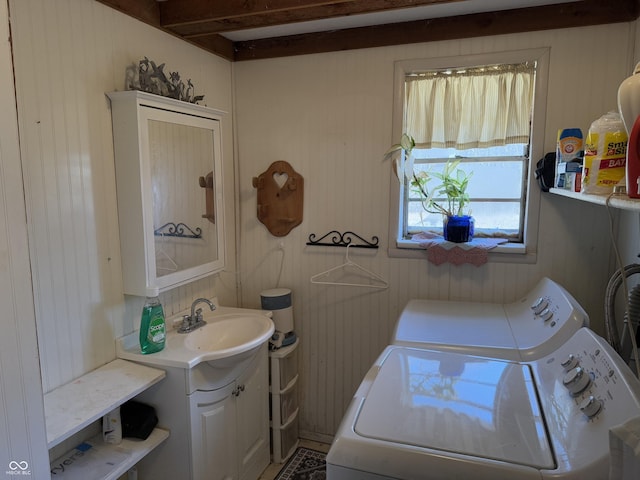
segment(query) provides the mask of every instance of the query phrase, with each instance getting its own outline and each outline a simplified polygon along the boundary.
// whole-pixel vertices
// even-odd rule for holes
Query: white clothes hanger
[[[310,279],[311,283],[318,284],[336,285],[345,286],[365,287],[383,289],[388,288],[388,282],[380,276],[353,262],[349,257],[349,249],[350,245],[348,243],[346,253],[345,262],[342,264],[325,271],[312,276]],[[338,280],[334,281],[329,279],[330,275],[335,272],[342,271],[348,273],[349,268],[359,274],[360,277],[363,277],[369,280],[369,282],[360,282],[356,283]]]
[[[160,234],[161,241],[156,243],[156,269],[160,271],[164,271],[171,272],[177,271],[179,268],[178,264],[172,259],[170,255],[166,253],[163,247],[163,243],[165,239],[164,234]],[[162,261],[163,259],[168,261],[170,265],[162,266]],[[161,264],[158,264],[159,261]]]

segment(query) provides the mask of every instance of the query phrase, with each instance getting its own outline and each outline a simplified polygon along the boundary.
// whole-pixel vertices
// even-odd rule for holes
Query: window
[[[524,221],[525,187],[524,183],[528,159],[527,155],[529,144],[518,143],[500,147],[478,148],[465,150],[434,148],[436,149],[414,149],[413,154],[415,159],[414,172],[441,172],[448,161],[461,160],[458,168],[471,175],[468,191],[470,198],[469,209],[474,218],[475,226],[475,236],[495,236],[521,243],[523,239]],[[407,184],[404,189],[405,215],[403,219],[403,237],[410,238],[413,233],[426,230],[442,231],[442,216],[437,213],[430,213],[425,210],[416,189]]]
[[[432,60],[400,62],[396,63],[396,100],[394,108],[394,139],[406,132],[417,141],[413,152],[415,172],[440,172],[448,161],[459,160],[459,168],[472,175],[468,190],[471,213],[475,219],[475,236],[495,236],[509,239],[510,244],[495,251],[534,254],[537,243],[537,226],[535,221],[540,195],[533,175],[534,159],[543,157],[544,122],[548,49],[533,50]],[[410,239],[414,233],[425,230],[442,232],[442,215],[425,211],[415,188],[406,179],[404,185],[396,185],[392,197],[397,204],[397,214],[392,208],[392,229],[397,238],[397,248],[415,248]],[[475,92],[477,103],[468,102],[469,92]]]

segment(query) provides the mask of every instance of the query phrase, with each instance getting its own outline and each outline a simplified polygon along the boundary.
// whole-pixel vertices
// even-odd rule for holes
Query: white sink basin
[[[274,329],[272,319],[260,314],[227,314],[209,318],[206,325],[186,334],[178,334],[172,335],[168,342],[170,348],[174,346],[183,346],[192,351],[206,354],[209,360],[231,356],[252,349],[266,341],[273,333]]]
[[[121,358],[154,365],[192,368],[202,362],[217,363],[225,366],[244,358],[268,340],[274,332],[274,325],[270,317],[264,312],[257,310],[219,307],[213,312],[203,312],[206,325],[190,333],[182,334],[172,329],[168,331],[164,350],[153,354],[141,355],[137,332],[117,340],[117,356]],[[172,322],[170,318],[167,322],[168,329]]]

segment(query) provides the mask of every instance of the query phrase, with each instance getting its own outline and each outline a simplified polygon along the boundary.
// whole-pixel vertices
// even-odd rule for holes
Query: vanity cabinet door
[[[236,398],[233,392],[237,385],[233,383],[226,387],[212,391],[197,391],[190,395],[191,437],[191,450],[193,470],[193,480],[234,480],[238,478],[237,454],[236,417]]]
[[[238,451],[240,466],[240,480],[256,480],[270,462],[269,427],[268,356],[265,345],[256,357],[254,366],[238,378],[237,383],[240,389],[237,398],[237,413]]]

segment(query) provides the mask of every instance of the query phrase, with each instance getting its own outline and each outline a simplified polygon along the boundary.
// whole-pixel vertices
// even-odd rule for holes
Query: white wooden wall
[[[512,302],[535,284],[541,276],[548,276],[566,286],[590,312],[595,330],[602,333],[603,297],[611,266],[608,218],[603,208],[543,194],[541,202],[539,247],[536,264],[492,263],[481,267],[444,265],[437,267],[424,260],[389,258],[386,250],[392,240],[388,236],[390,165],[380,159],[388,146],[398,140],[391,137],[394,62],[400,60],[551,47],[551,58],[544,151],[554,151],[558,128],[579,127],[586,133],[592,120],[616,107],[617,86],[631,72],[634,32],[633,25],[613,25],[343,52],[241,63],[234,64],[235,77],[240,196],[242,299],[244,306],[258,306],[260,290],[275,287],[284,248],[284,267],[279,286],[293,288],[295,327],[301,339],[301,430],[305,436],[324,438],[332,436],[361,378],[389,340],[396,317],[407,300],[414,297],[495,302]],[[305,179],[304,222],[285,238],[275,238],[256,220],[256,193],[250,181],[276,160],[287,160]],[[305,246],[309,234],[321,235],[331,230],[351,230],[367,238],[381,237],[379,251],[351,250],[352,259],[389,280],[389,290],[311,285],[309,277],[344,261],[344,249]]]
[[[18,134],[10,50],[7,6],[5,2],[0,2],[0,112],[0,216],[0,305],[2,309],[0,316],[0,413],[0,476],[12,473],[29,473],[33,479],[49,478],[44,425],[44,417],[36,334],[36,328],[27,243],[27,230],[20,160]]]
[[[566,286],[591,313],[596,330],[602,331],[602,295],[611,270],[608,220],[603,209],[545,195],[541,201],[539,250],[536,264],[493,263],[483,267],[436,267],[423,260],[388,258],[389,165],[381,161],[382,152],[395,140],[391,138],[393,62],[397,60],[551,46],[550,95],[547,102],[546,147],[553,150],[557,128],[579,126],[586,132],[591,121],[614,107],[617,85],[631,72],[635,29],[625,24],[287,58],[230,64],[91,0],[9,0],[11,15],[23,175],[43,388],[47,391],[114,358],[113,339],[136,328],[142,300],[122,296],[110,112],[104,93],[122,88],[125,66],[147,56],[192,80],[209,105],[229,111],[223,123],[228,272],[162,296],[169,314],[187,307],[197,295],[218,295],[227,306],[237,303],[236,280],[241,280],[240,298],[245,306],[259,307],[259,292],[276,284],[283,251],[284,263],[280,285],[293,288],[296,328],[301,338],[301,426],[305,435],[328,439],[335,431],[350,397],[374,358],[387,343],[398,313],[409,297],[503,301],[514,300],[545,274]],[[256,219],[256,194],[250,181],[276,160],[288,160],[305,178],[304,223],[284,238],[273,238]],[[379,235],[382,247],[377,251],[353,251],[353,259],[385,277],[391,285],[386,292],[310,285],[309,276],[343,262],[343,250],[305,246],[309,233],[322,234],[331,229],[352,230],[366,236]],[[240,202],[236,217],[234,201],[234,155],[238,162],[237,192]],[[233,227],[237,223],[241,240],[237,267]],[[6,417],[14,415],[14,404],[4,404],[0,411]],[[33,386],[32,371],[19,376]],[[8,388],[3,368],[1,388]]]
[[[142,304],[141,298],[123,296],[110,108],[105,92],[124,89],[125,68],[146,56],[158,64],[166,63],[165,72],[178,71],[184,80],[192,79],[198,94],[205,94],[205,104],[229,112],[222,121],[226,207],[228,273],[171,291],[161,297],[168,315],[188,307],[196,297],[218,295],[225,304],[236,303],[235,258],[231,64],[225,60],[196,48],[92,0],[10,0],[19,123],[29,231],[29,244],[44,389],[48,391],[115,358],[114,339],[137,328]]]

